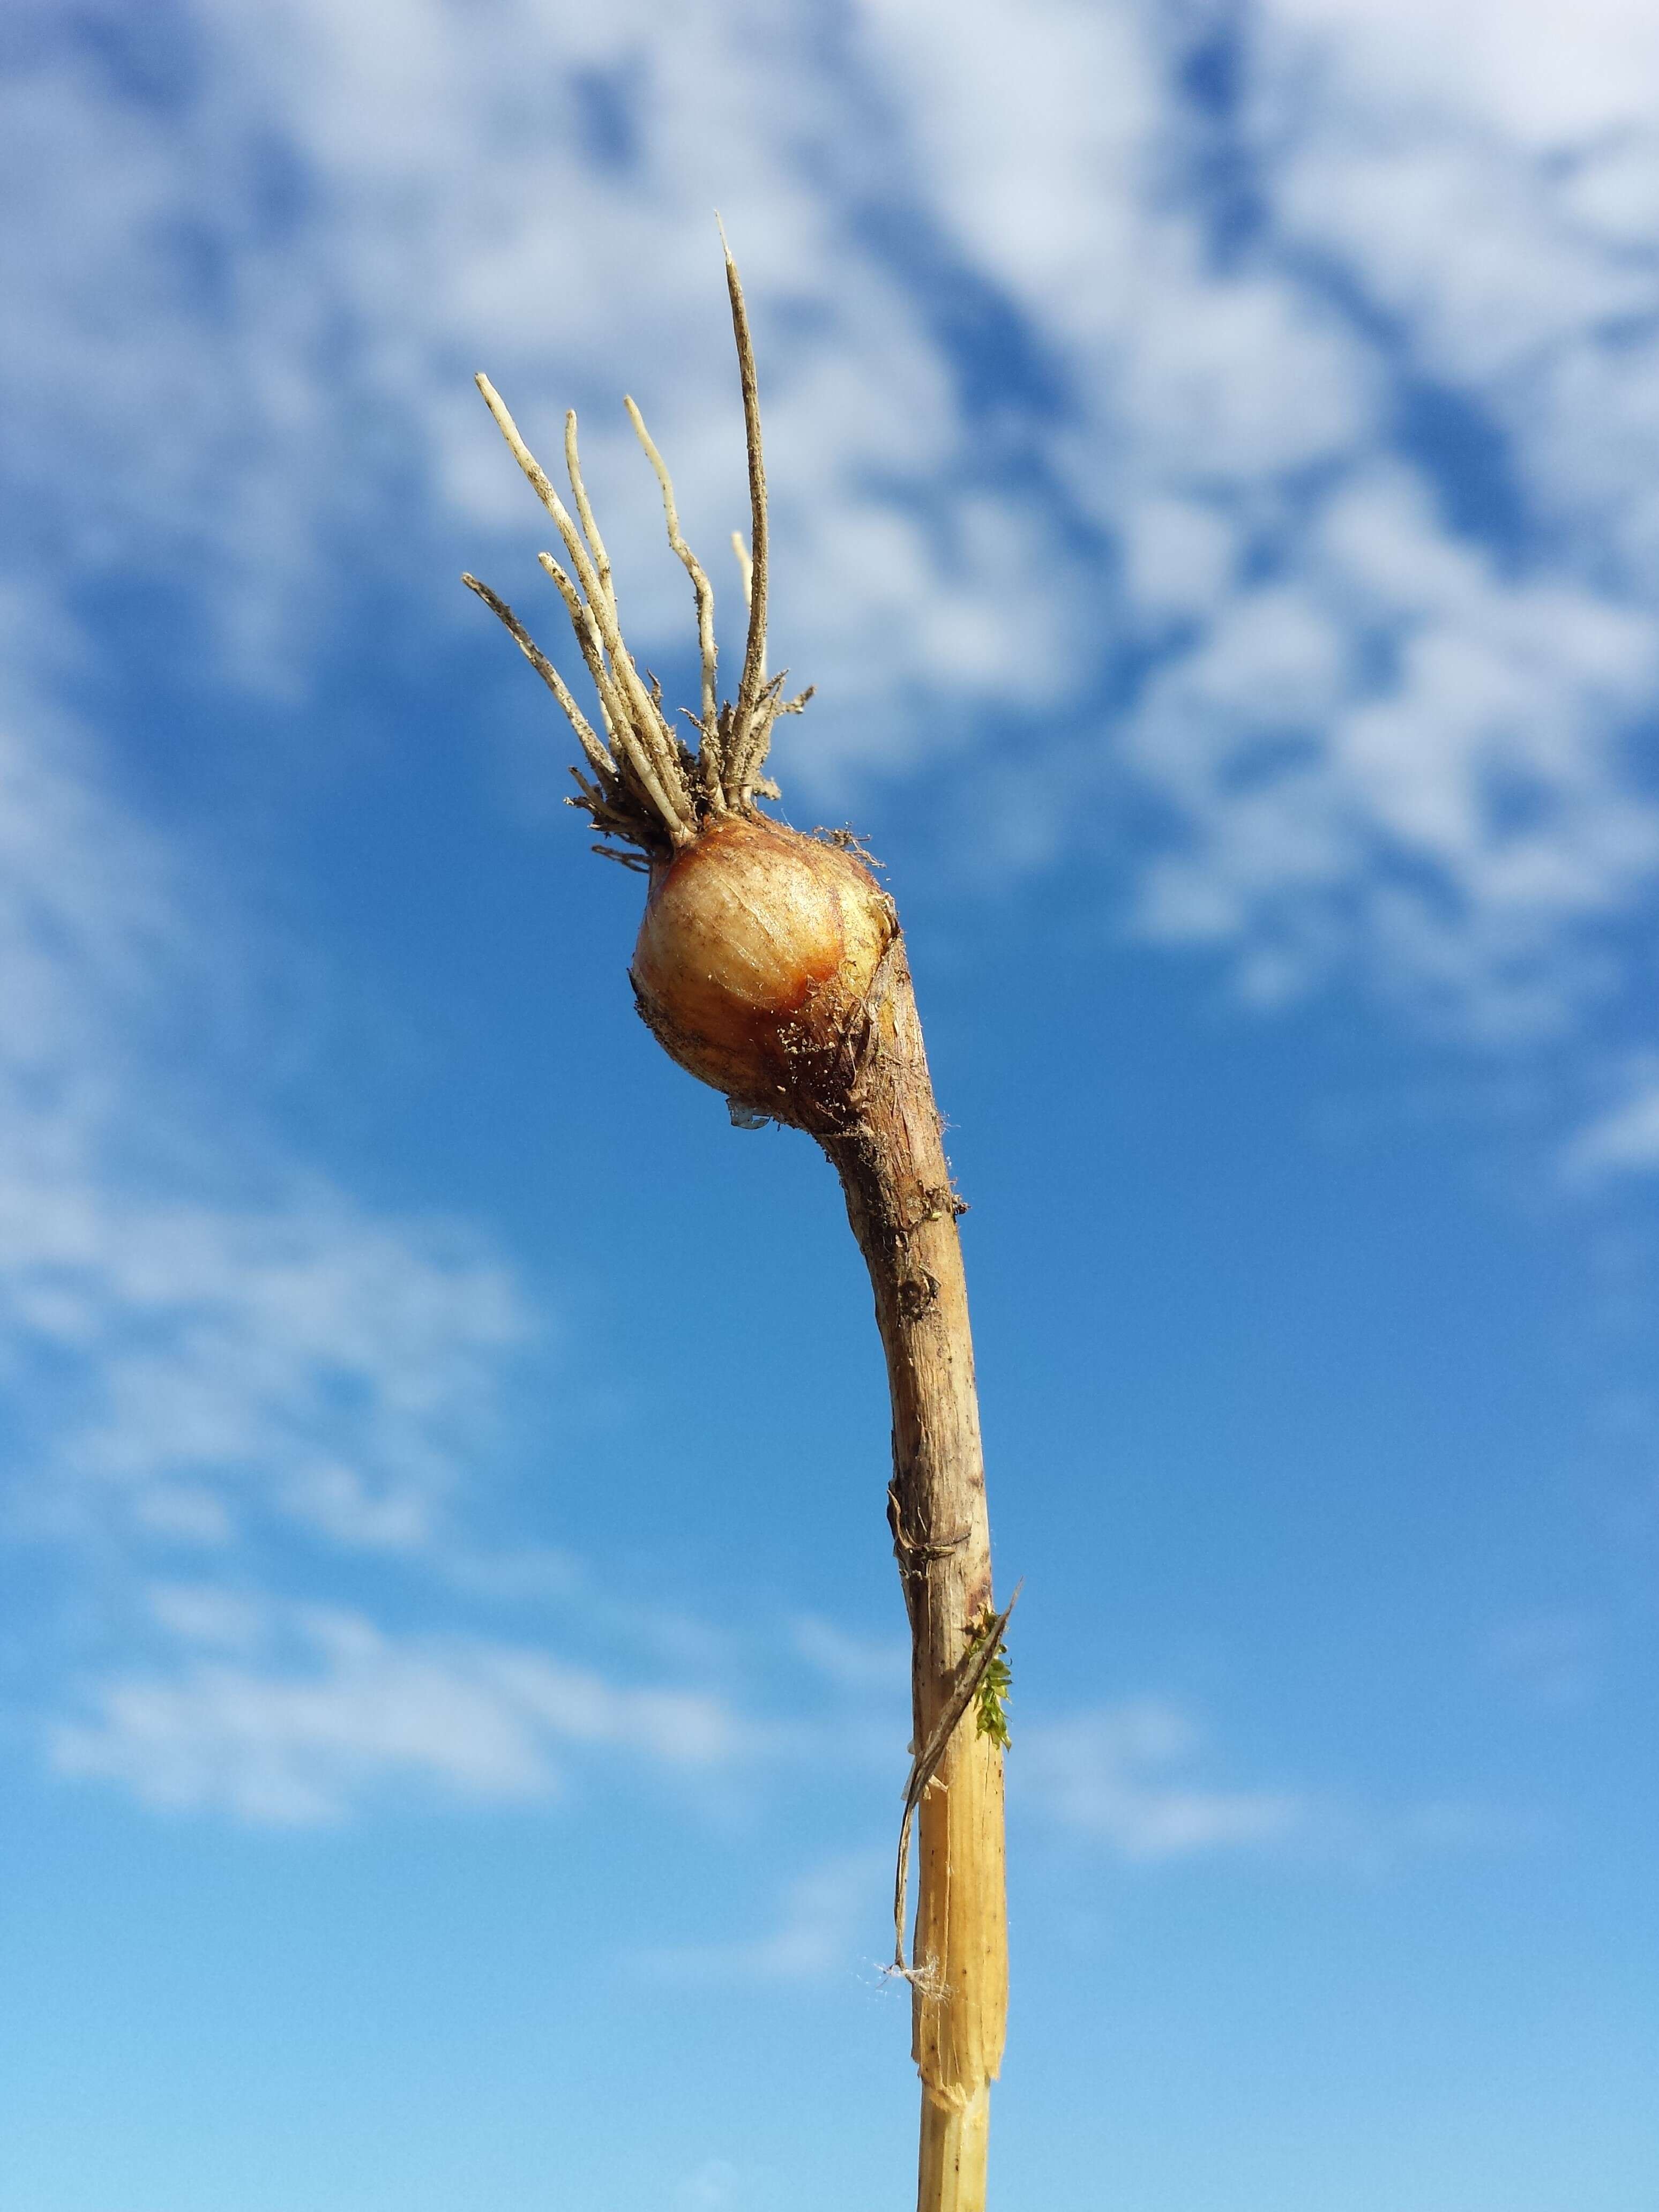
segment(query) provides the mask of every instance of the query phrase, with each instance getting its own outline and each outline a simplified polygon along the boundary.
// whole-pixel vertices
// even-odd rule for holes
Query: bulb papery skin
[[[665,1049],[684,1068],[748,1111],[810,1128],[833,1127],[845,1109],[844,1047],[898,929],[892,903],[856,855],[755,814],[718,819],[690,846],[655,866],[630,973],[641,1012]]]

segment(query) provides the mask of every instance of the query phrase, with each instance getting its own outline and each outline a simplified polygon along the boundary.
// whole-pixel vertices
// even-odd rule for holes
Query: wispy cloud
[[[1126,1879],[1154,1869],[1248,1858],[1347,1881],[1386,1879],[1443,1857],[1510,1851],[1537,1841],[1537,1822],[1507,1808],[1466,1798],[1429,1798],[1401,1804],[1349,1802],[1325,1790],[1231,1783],[1217,1775],[1223,1752],[1190,1708],[1168,1698],[1140,1696],[1061,1715],[1029,1714],[1018,1727],[1007,1775],[1011,1812],[1017,1826],[1115,1864]],[[630,1955],[635,1972],[675,1983],[817,1982],[885,1966],[894,1862],[892,1844],[844,1852],[810,1865],[787,1882],[745,1932],[719,1941],[643,1948]]]
[[[1191,1714],[1165,1700],[1140,1698],[1021,1729],[1019,1788],[1042,1816],[1060,1828],[1103,1844],[1127,1861],[1152,1862],[1284,1841],[1305,1826],[1312,1808],[1304,1796],[1284,1790],[1221,1787],[1191,1772],[1203,1746],[1202,1733]]]
[[[28,1622],[18,1648],[33,1724],[63,1706],[66,1676],[85,1663],[84,1588],[96,1583],[100,1641],[135,1621],[146,1582],[188,1557],[212,1559],[224,1582],[173,1588],[135,1638],[193,1649],[184,1671],[134,1672],[94,1693],[98,1715],[57,1737],[60,1765],[123,1779],[147,1798],[297,1813],[331,1803],[354,1758],[368,1777],[398,1760],[465,1774],[469,1733],[486,1743],[483,1771],[533,1771],[527,1721],[511,1734],[506,1681],[465,1680],[477,1724],[457,1717],[459,1690],[434,1706],[429,1741],[410,1725],[398,1750],[386,1747],[427,1682],[386,1651],[331,1643],[331,1679],[296,1673],[275,1646],[258,1578],[273,1536],[317,1559],[349,1552],[425,1559],[465,1516],[458,1494],[501,1434],[515,1364],[544,1325],[510,1265],[469,1225],[374,1212],[273,1138],[210,1049],[241,990],[234,939],[185,860],[112,797],[94,746],[29,683],[27,653],[11,666],[13,725],[0,741],[0,970],[8,1012],[0,1045],[0,1353],[9,1384],[3,1531],[71,1563],[70,1583],[20,1573],[13,1613]],[[531,1681],[518,1694],[525,1711],[551,1687]]]
[[[737,2194],[742,2180],[730,2159],[708,2159],[675,2190],[675,2202],[684,2212],[718,2212],[721,2205],[734,2205],[738,2200]]]
[[[1516,1616],[1495,1626],[1483,1640],[1482,1655],[1490,1668],[1546,1711],[1565,1712],[1579,1709],[1595,1695],[1606,1671],[1608,1637],[1606,1623],[1583,1614],[1557,1609]]]
[[[1652,903],[1659,875],[1659,820],[1626,750],[1651,708],[1659,647],[1650,592],[1653,266],[1632,247],[1631,210],[1659,189],[1659,145],[1643,127],[1635,81],[1601,70],[1597,112],[1587,121],[1582,68],[1542,17],[1514,21],[1429,76],[1389,12],[1360,5],[1185,15],[1040,9],[1028,58],[1042,97],[973,9],[941,70],[929,7],[872,11],[924,91],[915,127],[939,216],[1021,308],[1066,370],[1067,401],[1043,432],[1068,486],[1120,543],[1121,567],[1101,591],[1110,626],[1140,641],[1146,664],[1115,717],[1127,733],[1121,761],[1164,805],[1165,840],[1145,862],[1133,913],[1149,935],[1231,952],[1246,992],[1268,1000],[1339,973],[1468,1034],[1501,1039],[1573,1022],[1618,980],[1607,926]],[[1535,62],[1528,135],[1514,131],[1481,72]],[[1557,61],[1580,81],[1551,132],[1537,100]],[[1448,21],[1494,27],[1478,5]]]
[[[167,1674],[132,1671],[88,1688],[84,1717],[59,1723],[52,1733],[51,1756],[59,1773],[119,1784],[157,1808],[226,1812],[252,1822],[290,1825],[330,1820],[401,1784],[486,1804],[546,1797],[556,1791],[566,1759],[598,1752],[687,1773],[721,1767],[755,1755],[763,1740],[713,1695],[674,1686],[626,1686],[557,1660],[544,1650],[477,1638],[392,1636],[357,1611],[240,1599],[216,1589],[159,1589],[154,1604],[162,1624],[196,1651]]]
[[[760,1932],[725,1942],[638,1950],[630,1958],[633,1969],[645,1978],[678,1983],[814,1982],[870,1964],[883,1929],[879,1905],[891,1880],[892,1860],[878,1850],[860,1850],[821,1862],[787,1883],[779,1906],[768,1915]]]
[[[6,1291],[19,1339],[78,1380],[72,1390],[40,1390],[58,1417],[42,1422],[33,1474],[38,1510],[61,1522],[76,1515],[216,1543],[275,1515],[345,1546],[406,1551],[429,1541],[468,1445],[487,1428],[499,1363],[527,1337],[530,1317],[505,1267],[475,1237],[368,1218],[335,1192],[300,1184],[287,1206],[237,1208],[191,1198],[144,1203],[82,1166],[79,1175],[3,1193],[11,1272]]]
[[[1413,29],[1393,9],[1324,0],[1179,11],[1042,0],[1012,45],[992,0],[866,0],[834,25],[808,9],[757,42],[745,9],[619,7],[581,26],[527,6],[400,9],[394,38],[371,11],[202,1],[145,25],[122,10],[94,40],[43,31],[7,111],[37,221],[8,276],[15,450],[55,580],[81,584],[147,550],[217,617],[229,659],[305,650],[324,617],[314,550],[326,535],[374,574],[397,548],[400,591],[440,590],[439,537],[523,548],[531,520],[469,390],[482,359],[544,433],[566,398],[581,404],[642,640],[684,629],[683,592],[613,394],[632,375],[677,467],[693,539],[723,544],[740,474],[707,207],[724,204],[743,251],[763,337],[781,544],[779,644],[824,690],[796,775],[976,747],[987,849],[1036,856],[1075,836],[1104,781],[1158,800],[1163,849],[1116,855],[1139,928],[1232,955],[1246,991],[1268,1000],[1335,974],[1484,1037],[1571,1023],[1618,981],[1607,931],[1655,900],[1659,830],[1626,751],[1659,671],[1654,324],[1659,141],[1646,123],[1653,41],[1630,9],[1604,4],[1586,24],[1468,0]],[[1029,720],[1028,823],[996,825],[1010,803],[983,709]],[[977,393],[962,328],[996,331],[1010,372],[993,399]],[[71,434],[102,489],[95,508],[46,463]],[[1105,684],[1119,694],[1098,732],[1066,705]]]
[[[1578,1182],[1595,1182],[1629,1174],[1646,1174],[1659,1170],[1659,1054],[1643,1054],[1618,1072],[1614,1098],[1586,1122],[1567,1146],[1564,1163],[1569,1176]]]
[[[541,436],[576,401],[642,643],[684,631],[684,587],[612,396],[635,376],[699,544],[722,544],[743,477],[707,208],[726,206],[761,325],[781,547],[778,643],[824,696],[795,769],[809,787],[957,749],[968,825],[1010,863],[1103,838],[1099,794],[1133,795],[1148,840],[1109,855],[1130,927],[1221,955],[1258,1002],[1339,977],[1472,1039],[1584,1034],[1637,971],[1625,934],[1655,907],[1659,816],[1638,756],[1659,666],[1659,430],[1651,26],[1607,0],[1587,21],[1465,0],[1449,13],[1296,0],[1249,12],[1037,2],[1012,43],[995,0],[884,0],[789,16],[757,40],[749,9],[623,4],[581,21],[514,0],[489,11],[202,0],[169,10],[37,11],[0,93],[0,170],[27,216],[3,239],[6,501],[27,524],[0,583],[8,675],[0,750],[0,1231],[4,1354],[29,1384],[10,1521],[109,1557],[135,1591],[191,1548],[231,1559],[273,1528],[316,1547],[468,1561],[463,1499],[543,1317],[503,1255],[471,1228],[376,1212],[260,1128],[258,1101],[232,1100],[199,1029],[240,956],[186,855],[141,823],[63,702],[102,679],[76,610],[144,574],[231,684],[305,683],[348,574],[419,597],[429,622],[476,618],[445,578],[457,537],[528,574],[532,520],[469,387],[486,362]],[[482,1791],[550,1788],[565,1741],[543,1707],[588,1696],[598,1740],[653,1757],[646,1714],[496,1644],[410,1645],[366,1620],[295,1611],[237,1646],[233,1600],[200,1589],[156,1616],[185,1659],[107,1682],[58,1741],[59,1759],[178,1802],[332,1810],[362,1775]],[[1028,1755],[1051,1817],[1134,1857],[1246,1844],[1294,1829],[1297,1797],[1188,1779],[1180,1715],[1152,1705],[1034,1729]],[[1571,1155],[1586,1177],[1659,1160],[1651,1068],[1631,1059]],[[808,1626],[798,1651],[850,1696],[878,1691],[889,1660]]]
[[[813,1670],[840,1688],[852,1693],[902,1698],[908,1693],[909,1654],[903,1640],[855,1636],[840,1626],[817,1616],[802,1616],[793,1626],[792,1638],[795,1652]]]
[[[1237,1784],[1216,1776],[1221,1756],[1200,1719],[1187,1706],[1167,1698],[1146,1695],[1050,1719],[1041,1717],[1021,1728],[1011,1802],[1057,1835],[1104,1853],[1127,1869],[1152,1869],[1244,1854],[1291,1868],[1364,1880],[1389,1878],[1449,1856],[1509,1852],[1536,1844],[1540,1824],[1527,1811],[1467,1796],[1362,1802],[1320,1787]]]
[[[459,1474],[499,1419],[507,1370],[540,1324],[502,1257],[465,1225],[376,1216],[260,1133],[257,1108],[216,1094],[210,1059],[179,1054],[178,1035],[212,1020],[218,994],[235,988],[198,948],[223,937],[199,921],[188,870],[100,789],[94,755],[72,726],[37,711],[29,738],[12,732],[0,772],[0,962],[9,1012],[1,1048],[0,1320],[17,1400],[5,1510],[11,1531],[88,1545],[107,1564],[182,1545],[222,1547],[279,1523],[331,1546],[408,1552],[428,1544],[443,1519]]]

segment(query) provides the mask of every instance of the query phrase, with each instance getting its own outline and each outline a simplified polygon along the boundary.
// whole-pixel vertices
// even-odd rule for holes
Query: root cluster
[[[661,686],[653,677],[642,677],[623,638],[611,568],[581,476],[574,410],[565,416],[565,459],[574,514],[567,507],[486,375],[475,380],[504,438],[559,532],[569,567],[544,550],[538,558],[562,598],[597,696],[601,729],[590,723],[555,666],[506,601],[470,573],[461,579],[501,620],[554,695],[570,723],[587,767],[571,767],[580,793],[568,802],[585,811],[606,842],[594,848],[639,868],[690,845],[713,821],[753,813],[756,795],[776,798],[777,789],[763,773],[777,718],[802,711],[812,690],[785,698],[786,672],[766,673],[768,540],[766,492],[753,349],[738,273],[728,249],[726,264],[744,400],[751,516],[750,544],[736,540],[749,613],[745,649],[736,697],[720,702],[712,585],[682,532],[670,473],[631,397],[624,404],[661,488],[669,544],[687,570],[694,592],[702,665],[700,707],[681,711],[696,735],[690,744],[664,712]]]

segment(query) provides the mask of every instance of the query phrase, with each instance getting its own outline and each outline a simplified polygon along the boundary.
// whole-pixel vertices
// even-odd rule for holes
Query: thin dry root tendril
[[[512,611],[489,586],[465,572],[461,580],[493,611],[551,690],[567,716],[586,757],[602,777],[615,777],[616,762],[587,721],[553,665],[540,650]]]
[[[584,603],[571,579],[545,551],[538,559],[561,593],[597,692],[604,720],[620,764],[619,784],[654,833],[651,840],[635,840],[655,847],[662,842],[657,824],[666,824],[672,840],[678,813],[663,793],[653,757],[640,744],[625,702],[605,661],[602,638],[590,606]]]
[[[751,515],[750,570],[746,581],[749,621],[744,663],[737,700],[737,718],[740,738],[747,738],[747,726],[757,713],[764,677],[769,567],[769,527],[756,363],[741,283],[722,225],[720,229],[744,404]]]
[[[510,449],[557,527],[580,585],[580,595],[548,556],[544,562],[560,587],[598,690],[612,744],[632,770],[633,798],[641,834],[633,840],[650,849],[662,846],[687,844],[696,834],[696,811],[676,757],[672,732],[650,699],[621,637],[608,562],[580,477],[574,412],[566,418],[566,453],[573,493],[587,536],[579,530],[488,378],[479,374],[477,383]]]
[[[933,1974],[933,1962],[921,1970],[907,1963],[905,1941],[908,1916],[908,1883],[912,1829],[916,1811],[943,1759],[956,1727],[965,1716],[1000,1650],[1008,1622],[1021,1592],[1018,1587],[1006,1608],[993,1618],[964,1660],[956,1687],[943,1709],[926,1743],[915,1753],[905,1793],[896,1869],[894,1901],[895,1953],[890,1972],[913,1983],[928,1983]]]
[[[783,674],[769,679],[766,671],[768,524],[756,368],[742,285],[721,230],[744,405],[751,523],[750,543],[734,534],[749,617],[744,659],[736,701],[719,702],[713,586],[682,533],[671,475],[631,398],[624,404],[660,487],[670,546],[687,570],[694,590],[702,671],[700,711],[684,710],[698,733],[695,749],[687,744],[664,713],[659,684],[643,680],[623,641],[611,564],[580,471],[574,411],[565,416],[564,454],[575,514],[568,509],[486,375],[475,380],[508,447],[558,530],[569,569],[544,552],[538,558],[560,593],[598,698],[603,736],[586,720],[558,672],[504,601],[470,574],[462,580],[495,613],[567,714],[593,779],[577,774],[579,794],[568,802],[585,811],[599,832],[652,857],[692,842],[708,818],[752,811],[756,795],[777,799],[778,788],[763,772],[775,720],[802,711],[813,690],[782,699]]]
[[[610,561],[596,524],[580,472],[577,443],[577,417],[573,409],[566,414],[565,446],[567,469],[582,528],[593,553],[597,575],[612,621],[617,617]]]

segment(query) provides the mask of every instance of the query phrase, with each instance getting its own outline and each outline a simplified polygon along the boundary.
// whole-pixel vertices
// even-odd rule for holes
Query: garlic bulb
[[[834,1114],[848,1078],[836,1074],[839,1050],[866,1000],[896,927],[890,902],[855,854],[754,814],[716,820],[692,843],[653,863],[650,890],[630,972],[641,1012],[666,1050],[693,1075],[726,1093],[738,1109],[815,1127]]]

